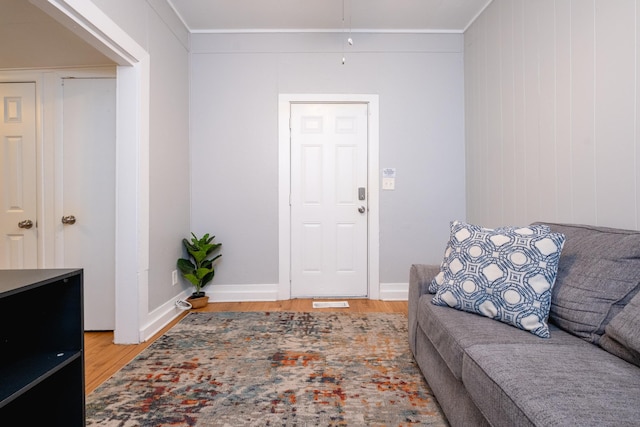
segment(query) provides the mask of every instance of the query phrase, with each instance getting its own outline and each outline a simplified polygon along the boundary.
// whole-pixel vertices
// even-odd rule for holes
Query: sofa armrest
[[[432,280],[440,271],[440,267],[436,265],[417,264],[413,264],[410,269],[409,293],[408,298],[408,325],[409,343],[412,351],[415,356],[415,340],[417,328],[417,319],[418,303],[421,296],[428,293],[428,287]]]

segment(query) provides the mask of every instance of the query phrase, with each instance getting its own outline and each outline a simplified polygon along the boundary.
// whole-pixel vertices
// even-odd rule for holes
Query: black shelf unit
[[[37,270],[0,270],[0,420],[21,420],[27,425],[68,426],[85,426],[83,299],[83,269],[42,269]]]

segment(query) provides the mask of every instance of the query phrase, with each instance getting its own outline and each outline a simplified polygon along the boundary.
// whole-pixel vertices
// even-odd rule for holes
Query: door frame
[[[148,313],[149,237],[149,141],[150,57],[148,52],[124,31],[97,6],[93,2],[84,0],[28,0],[115,62],[117,79],[116,98],[116,203],[116,320],[114,338],[115,344],[136,344],[149,338],[156,330],[157,319]]]
[[[291,221],[290,202],[291,186],[290,123],[291,105],[298,103],[359,103],[368,105],[368,148],[367,171],[368,205],[369,209],[367,237],[368,269],[368,298],[376,300],[380,298],[379,261],[379,110],[379,96],[375,94],[280,94],[278,111],[279,135],[279,197],[278,201],[279,215],[279,269],[278,300],[287,300],[291,298]]]

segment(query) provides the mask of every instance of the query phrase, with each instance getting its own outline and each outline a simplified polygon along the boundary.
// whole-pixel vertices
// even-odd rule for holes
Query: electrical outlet
[[[385,190],[395,190],[395,178],[383,178],[382,183],[382,189]]]
[[[172,273],[172,283],[174,286],[178,284],[178,274],[177,270],[173,270]]]

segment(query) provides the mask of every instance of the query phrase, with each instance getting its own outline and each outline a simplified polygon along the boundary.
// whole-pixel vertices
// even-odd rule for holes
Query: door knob
[[[33,224],[34,223],[30,220],[29,219],[18,222],[18,226],[19,228],[28,229],[32,228]]]
[[[76,220],[75,216],[72,215],[62,216],[61,222],[66,225],[70,225],[75,224]]]
[[[358,209],[359,213],[365,213],[366,211],[366,210],[365,206],[360,206]]]

